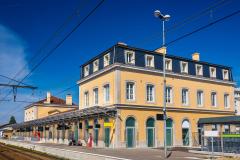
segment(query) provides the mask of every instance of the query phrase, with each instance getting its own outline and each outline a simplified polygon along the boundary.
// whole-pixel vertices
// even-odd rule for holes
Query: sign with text
[[[207,137],[219,137],[219,131],[204,131],[204,136]]]
[[[105,122],[104,125],[104,127],[113,127],[113,123],[109,122]]]
[[[162,114],[156,114],[156,120],[162,121],[163,119],[164,121],[164,115]]]

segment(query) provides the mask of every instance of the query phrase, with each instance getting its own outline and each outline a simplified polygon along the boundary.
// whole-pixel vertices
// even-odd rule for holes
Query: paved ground
[[[54,147],[67,150],[71,150],[96,154],[111,156],[125,159],[136,160],[157,160],[164,159],[164,154],[163,150],[159,149],[111,149],[99,148],[89,149],[84,147],[74,146],[70,146],[58,144],[47,144],[44,143],[40,144],[39,145],[51,147]],[[209,159],[209,156],[191,153],[190,153],[186,151],[171,151],[173,152],[168,152],[169,156],[169,160],[182,160],[193,159],[191,160],[198,159]]]

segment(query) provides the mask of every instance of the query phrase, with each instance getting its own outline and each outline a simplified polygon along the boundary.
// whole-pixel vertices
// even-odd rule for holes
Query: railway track
[[[19,148],[11,146],[8,146],[0,143],[0,160],[63,160],[62,158],[52,157],[54,156],[46,155],[46,154],[33,151],[27,149]]]

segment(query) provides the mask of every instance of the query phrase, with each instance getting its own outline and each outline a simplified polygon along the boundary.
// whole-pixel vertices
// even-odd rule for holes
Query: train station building
[[[156,114],[162,114],[163,106],[163,54],[166,54],[166,80],[167,124],[167,145],[170,147],[191,147],[200,145],[200,140],[199,136],[204,128],[198,122],[200,118],[231,116],[235,115],[234,102],[234,85],[231,68],[227,66],[219,65],[200,61],[200,53],[193,53],[191,58],[185,58],[171,55],[166,53],[164,47],[153,51],[132,47],[122,43],[118,43],[85,63],[81,67],[81,79],[77,82],[79,86],[79,110],[73,111],[69,111],[14,125],[16,135],[24,137],[32,137],[37,131],[40,136],[40,140],[44,142],[63,143],[67,144],[70,139],[75,139],[85,145],[90,134],[93,135],[94,146],[99,147],[122,148],[136,148],[159,147],[163,146],[163,121],[156,121]]]

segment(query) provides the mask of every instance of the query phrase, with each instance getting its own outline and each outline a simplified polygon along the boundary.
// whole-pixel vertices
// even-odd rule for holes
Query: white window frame
[[[168,104],[172,104],[173,102],[173,88],[170,86],[166,86],[166,103]],[[169,94],[168,89],[170,89],[170,93]]]
[[[110,63],[110,53],[106,53],[108,54],[105,54],[103,58],[104,62],[104,67],[108,66]]]
[[[188,62],[182,61],[181,61],[180,65],[181,63],[181,65],[180,69],[181,67],[181,73],[185,73],[188,74]],[[186,64],[186,66],[185,70],[183,70],[184,68],[183,69],[183,64]]]
[[[195,64],[196,75],[199,76],[203,76],[203,66],[199,64]],[[198,73],[198,67],[200,67],[200,73]]]
[[[136,96],[135,93],[136,95],[135,88],[136,90],[135,84],[136,86],[135,82],[131,81],[127,81],[125,87],[125,92],[126,96],[125,97],[127,101],[135,101]],[[128,84],[133,84],[132,93],[131,93],[130,89],[129,87],[128,89]],[[132,94],[132,98],[131,95],[131,94]]]
[[[148,67],[154,67],[155,66],[154,61],[154,57],[155,56],[146,54],[145,57],[145,66]],[[148,64],[148,58],[151,58],[151,60],[150,64]]]
[[[133,64],[134,66],[135,62],[135,52],[134,51],[126,50],[124,51],[125,55],[125,63],[128,64]],[[132,54],[130,55],[132,55],[132,59],[129,61],[128,55]]]
[[[216,124],[212,124],[212,131],[218,131],[218,125]]]
[[[182,88],[182,90],[181,90],[181,99],[182,99],[182,105],[187,106],[189,105],[189,89],[186,88]],[[183,94],[184,95],[183,91],[186,91],[186,95],[185,96],[186,99],[184,100]],[[185,101],[185,102],[184,102]]]
[[[203,107],[204,103],[204,92],[201,90],[197,90],[197,105],[199,107]],[[198,93],[202,93],[201,94],[200,98],[201,104],[198,103],[199,102],[198,97],[199,99]]]
[[[165,59],[165,69],[169,71],[172,71],[172,59],[166,58]],[[169,67],[167,67],[167,62],[169,62],[169,66],[168,64]]]
[[[146,84],[146,100],[149,104],[149,101],[151,103],[155,102],[155,86],[152,84]],[[149,91],[148,88],[150,85],[152,88],[152,93],[150,94],[151,93],[147,91]],[[153,97],[150,97],[151,96]]]
[[[89,105],[89,93],[90,92],[86,91],[84,93],[84,107],[88,107]]]
[[[99,89],[98,88],[95,88],[93,89],[93,103],[94,105],[98,105],[99,104]],[[96,94],[96,93],[98,93]],[[97,92],[96,91],[97,91]]]
[[[229,80],[229,71],[225,69],[222,69],[223,80]]]
[[[88,76],[89,74],[89,68],[90,70],[89,65],[85,65],[87,66],[84,66],[84,77]]]
[[[230,108],[230,94],[226,93],[224,95],[224,107],[226,108]],[[226,99],[225,100],[225,98],[226,98]]]
[[[211,92],[211,105],[213,107],[217,107],[217,93],[215,92]],[[213,99],[215,103],[214,104],[213,106]],[[214,98],[212,96],[215,95]]]
[[[109,103],[110,99],[110,84],[105,84],[103,87],[104,103]],[[107,86],[108,86],[109,87],[107,87]],[[107,89],[108,88],[108,91]]]
[[[216,68],[214,67],[209,67],[210,77],[212,78],[216,78]],[[212,71],[212,70],[214,70],[213,74]]]
[[[94,61],[93,64],[93,72],[95,72],[99,70],[99,60],[98,59]]]

